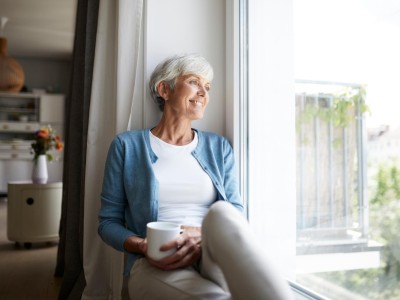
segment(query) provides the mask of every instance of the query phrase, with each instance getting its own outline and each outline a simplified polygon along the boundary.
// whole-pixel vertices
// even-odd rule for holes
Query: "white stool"
[[[23,242],[26,248],[30,248],[32,242],[58,241],[59,237],[59,227],[61,216],[62,192],[62,182],[52,182],[44,184],[36,184],[26,181],[16,181],[8,183],[7,230],[7,236],[10,241]]]

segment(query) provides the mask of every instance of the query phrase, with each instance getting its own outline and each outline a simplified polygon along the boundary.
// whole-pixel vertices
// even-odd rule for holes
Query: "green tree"
[[[372,181],[376,184],[369,186],[370,202],[370,231],[371,239],[378,241],[384,245],[381,258],[381,267],[377,269],[358,270],[334,272],[321,274],[322,277],[352,291],[374,300],[399,300],[400,290],[400,239],[398,238],[400,230],[400,169],[398,161],[394,160],[387,163],[382,163],[377,166],[376,174]]]
[[[398,162],[394,160],[389,163],[384,163],[378,166],[378,171],[376,177],[376,181],[377,185],[375,191],[372,195],[370,207],[370,225],[372,238],[380,242],[384,245],[384,250],[382,254],[382,258],[385,272],[389,284],[393,280],[393,285],[398,286],[398,281],[400,281],[400,241],[398,237],[400,230],[400,170]]]

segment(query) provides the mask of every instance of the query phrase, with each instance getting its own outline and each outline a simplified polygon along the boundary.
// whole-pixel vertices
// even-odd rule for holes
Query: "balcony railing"
[[[315,246],[335,248],[339,245],[366,243],[368,236],[368,208],[366,194],[366,131],[363,112],[361,107],[363,103],[362,86],[321,82],[303,82],[296,83],[296,100],[297,148],[297,229],[298,251],[308,251],[310,246]]]

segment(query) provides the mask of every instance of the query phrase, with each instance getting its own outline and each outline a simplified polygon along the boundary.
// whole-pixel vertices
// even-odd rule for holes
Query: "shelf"
[[[39,123],[35,122],[8,122],[0,121],[0,132],[23,132],[21,133],[31,132],[33,133],[39,129],[40,125]]]
[[[0,107],[0,112],[15,113],[21,113],[34,114],[36,113],[36,109],[34,108],[23,108],[5,107]]]
[[[0,93],[0,122],[35,122],[39,120],[40,114],[40,98],[36,95],[19,93],[21,94],[16,94]]]

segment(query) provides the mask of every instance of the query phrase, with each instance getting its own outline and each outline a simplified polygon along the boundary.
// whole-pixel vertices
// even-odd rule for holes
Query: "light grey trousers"
[[[230,204],[223,201],[218,201],[211,207],[202,224],[202,259],[198,266],[170,271],[162,271],[149,264],[145,258],[138,259],[133,266],[128,283],[129,294],[132,300],[175,300],[204,299],[220,300],[224,299],[245,300],[287,300],[294,299],[289,287],[285,280],[278,274],[268,261],[265,254],[268,250],[260,247],[245,218]]]

